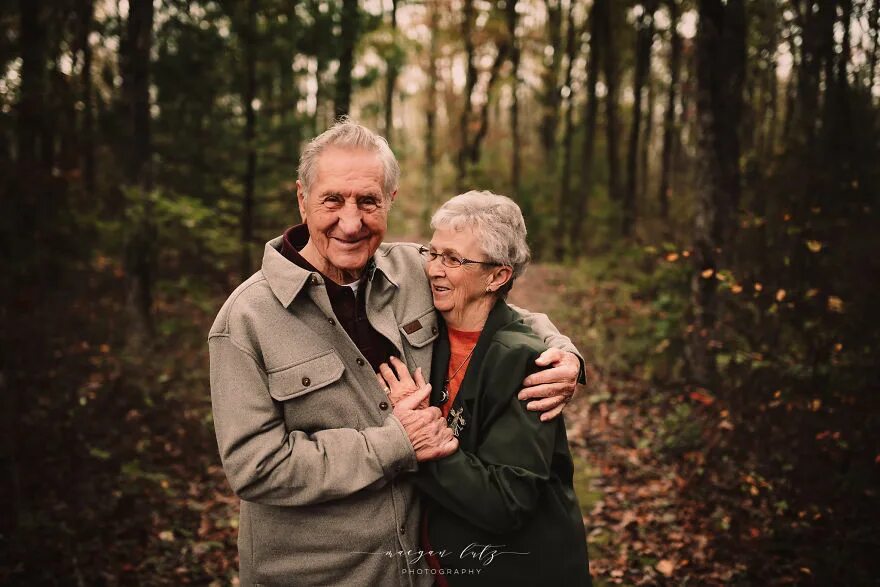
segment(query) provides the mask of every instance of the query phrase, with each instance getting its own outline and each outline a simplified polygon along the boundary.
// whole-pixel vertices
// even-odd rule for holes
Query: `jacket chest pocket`
[[[273,399],[280,404],[288,431],[299,430],[308,433],[330,428],[358,428],[360,423],[353,391],[343,376],[345,369],[343,361],[335,351],[330,350],[300,362],[268,373],[269,392]]]
[[[406,342],[406,350],[411,356],[410,364],[422,368],[426,378],[430,377],[431,358],[433,349],[432,344],[437,338],[439,333],[436,310],[432,308],[418,315],[413,320],[405,321],[400,327],[400,331]]]

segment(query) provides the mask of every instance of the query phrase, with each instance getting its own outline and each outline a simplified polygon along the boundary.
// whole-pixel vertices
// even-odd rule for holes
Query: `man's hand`
[[[428,461],[442,458],[453,454],[458,448],[458,442],[442,415],[441,411],[435,407],[419,409],[418,405],[427,399],[430,392],[430,385],[420,388],[408,396],[399,401],[394,407],[393,412],[403,426],[415,451],[418,462]]]
[[[545,412],[540,417],[542,421],[548,421],[556,418],[571,399],[576,389],[578,375],[580,371],[580,362],[577,356],[572,353],[555,348],[550,348],[542,353],[535,361],[536,365],[551,367],[529,375],[523,382],[524,389],[519,392],[518,399],[523,400],[532,400],[526,406],[528,410]]]

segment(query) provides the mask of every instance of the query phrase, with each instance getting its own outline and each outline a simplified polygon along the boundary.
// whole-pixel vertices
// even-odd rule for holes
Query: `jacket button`
[[[438,330],[436,326],[434,327],[432,327],[431,330],[432,334],[437,334],[438,332]]]
[[[404,526],[400,526],[399,529],[399,533],[401,534],[405,534],[406,532],[406,530]]]
[[[358,366],[363,366],[365,365],[365,361],[362,359],[357,357],[356,362]]]
[[[335,326],[336,322],[335,321],[333,318],[328,318],[328,322],[331,326]]]
[[[316,275],[312,275],[310,279],[311,284],[314,285],[318,285],[319,283],[319,279]]]
[[[383,401],[379,403],[379,408],[384,411],[388,409],[389,405],[387,402]]]
[[[309,386],[311,383],[310,378],[306,377],[303,377],[302,380],[302,385],[307,386]]]

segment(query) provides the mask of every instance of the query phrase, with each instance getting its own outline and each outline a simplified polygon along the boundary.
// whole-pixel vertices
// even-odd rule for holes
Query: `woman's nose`
[[[425,268],[426,274],[430,277],[441,277],[445,275],[445,269],[441,261],[440,256],[432,260],[428,259],[425,263]]]

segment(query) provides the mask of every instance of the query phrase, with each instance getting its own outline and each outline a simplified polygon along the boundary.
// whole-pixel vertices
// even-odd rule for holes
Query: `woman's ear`
[[[490,274],[486,289],[487,292],[494,293],[496,292],[512,278],[512,267],[505,265],[504,266],[496,267]]]

